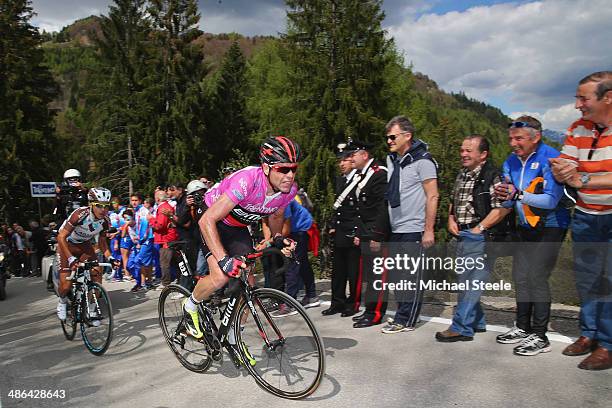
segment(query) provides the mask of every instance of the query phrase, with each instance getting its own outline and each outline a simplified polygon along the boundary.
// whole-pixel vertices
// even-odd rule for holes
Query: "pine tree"
[[[384,17],[380,0],[287,0],[289,21],[286,39],[289,52],[290,75],[289,80],[294,112],[293,118],[299,129],[298,138],[309,155],[302,166],[310,181],[306,188],[319,204],[330,203],[329,186],[333,184],[336,169],[333,151],[334,146],[350,137],[356,139],[375,142],[382,145],[381,133],[388,115],[384,93],[384,71],[388,61],[387,49],[390,43],[385,38],[381,23]]]
[[[96,71],[92,72],[87,84],[88,92],[85,110],[80,112],[81,118],[87,118],[84,124],[88,138],[88,146],[91,159],[91,171],[89,175],[95,183],[110,188],[113,193],[119,196],[126,196],[134,190],[134,184],[138,185],[136,166],[141,160],[143,153],[134,148],[146,120],[141,113],[147,110],[139,96],[143,92],[148,51],[147,40],[150,33],[150,23],[146,17],[145,0],[114,0],[114,4],[109,7],[108,15],[101,17],[101,36],[95,40],[98,50]]]
[[[0,203],[0,215],[13,220],[37,214],[33,207],[36,203],[29,196],[29,181],[46,181],[58,174],[58,170],[52,165],[56,139],[53,133],[53,116],[47,106],[57,94],[58,90],[49,70],[43,63],[44,55],[40,47],[42,40],[37,29],[30,24],[33,13],[30,0],[0,0]]]
[[[232,150],[238,147],[247,155],[251,153],[249,136],[253,130],[247,117],[246,99],[248,92],[246,74],[246,62],[238,44],[235,40],[226,53],[219,72],[212,103],[212,108],[207,117],[209,139],[220,142],[209,144],[208,149],[211,156],[207,166],[208,174],[215,174],[220,167],[221,163],[228,159],[232,154]]]
[[[149,155],[146,159],[147,167],[143,169],[150,181],[145,188],[152,189],[156,182],[182,179],[202,173],[202,166],[209,156],[202,150],[205,127],[202,118],[202,109],[204,103],[200,86],[206,73],[201,48],[192,42],[202,33],[197,27],[200,17],[195,0],[151,0],[148,10],[154,25],[153,45],[155,46],[155,60],[152,74],[149,79],[159,84],[157,95],[159,103],[152,112],[150,128],[142,140],[141,147],[149,150]]]

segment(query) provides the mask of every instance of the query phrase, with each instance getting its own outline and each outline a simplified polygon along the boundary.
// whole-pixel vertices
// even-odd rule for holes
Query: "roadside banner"
[[[30,182],[31,196],[39,198],[46,197],[56,197],[56,182]]]

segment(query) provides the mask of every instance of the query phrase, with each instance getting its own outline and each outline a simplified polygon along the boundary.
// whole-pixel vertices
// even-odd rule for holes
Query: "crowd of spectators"
[[[14,277],[25,277],[40,276],[41,272],[41,265],[42,257],[48,254],[49,248],[47,241],[54,223],[49,223],[47,218],[43,218],[41,223],[34,220],[29,221],[27,229],[18,223],[14,223],[10,225],[6,223],[0,225],[0,244],[6,248],[9,261],[9,270]]]
[[[612,369],[612,274],[610,249],[612,225],[612,157],[610,151],[612,144],[612,71],[592,73],[580,81],[576,96],[576,107],[583,117],[570,126],[561,152],[543,142],[541,121],[528,115],[516,118],[508,125],[508,141],[512,152],[500,168],[491,162],[489,141],[481,134],[466,135],[459,153],[462,165],[452,190],[447,229],[458,241],[456,257],[486,260],[456,272],[456,282],[463,283],[450,327],[435,334],[436,341],[443,343],[473,340],[476,333],[486,332],[486,319],[480,301],[483,285],[471,285],[473,281],[488,282],[500,247],[514,247],[512,274],[516,298],[516,321],[509,331],[497,336],[497,343],[512,344],[514,355],[531,356],[552,351],[547,335],[551,308],[549,279],[567,232],[571,231],[577,290],[581,302],[580,321],[581,337],[562,351],[567,356],[588,355],[577,367],[588,370]],[[379,165],[370,152],[372,145],[354,140],[338,145],[338,163],[341,174],[336,185],[335,213],[329,234],[335,236],[331,306],[323,311],[323,315],[353,316],[355,329],[384,324],[388,293],[380,283],[397,283],[404,279],[416,284],[410,289],[401,286],[394,292],[397,305],[395,316],[387,320],[381,331],[386,334],[409,332],[416,329],[423,297],[421,281],[429,279],[420,266],[411,271],[398,272],[390,267],[374,274],[373,257],[393,257],[397,252],[419,259],[435,242],[434,229],[439,196],[436,163],[408,117],[398,116],[390,120],[385,129],[389,153],[385,167]],[[366,311],[354,317],[363,303]]]
[[[512,344],[515,355],[530,356],[552,351],[547,335],[551,306],[549,279],[567,232],[571,231],[578,294],[581,300],[580,338],[562,352],[566,355],[590,355],[579,364],[580,369],[596,370],[612,368],[612,313],[610,255],[612,223],[612,150],[612,71],[591,74],[580,81],[575,103],[583,118],[571,125],[561,152],[543,142],[541,121],[531,116],[520,116],[508,125],[508,139],[512,152],[500,168],[491,162],[489,141],[482,134],[465,135],[459,154],[462,164],[452,189],[447,227],[458,243],[456,256],[477,258],[486,254],[484,267],[469,267],[457,276],[457,282],[489,281],[497,254],[491,250],[495,243],[525,243],[513,255],[513,278],[516,295],[516,320],[511,330],[496,337],[500,344]],[[338,175],[331,227],[325,232],[332,238],[333,256],[331,305],[321,312],[326,316],[352,317],[356,329],[379,325],[384,335],[416,330],[425,291],[417,282],[428,279],[421,267],[407,275],[386,270],[381,274],[374,274],[373,259],[381,254],[392,257],[396,252],[420,258],[435,244],[435,223],[439,200],[437,164],[410,119],[402,115],[390,119],[384,130],[389,154],[384,165],[372,156],[373,145],[352,139],[337,146]],[[108,279],[135,281],[131,291],[163,288],[176,279],[191,290],[192,278],[176,271],[177,247],[183,250],[195,275],[208,273],[198,222],[205,209],[202,198],[212,183],[203,177],[185,185],[177,182],[155,190],[150,198],[134,192],[125,207],[116,196],[112,199],[111,224],[117,230],[111,233],[111,249],[123,266],[109,275]],[[285,209],[283,235],[296,241],[295,261],[279,275],[280,260],[264,258],[265,285],[286,291],[295,298],[303,290],[302,306],[318,307],[320,303],[308,254],[319,234],[307,195],[303,192]],[[17,224],[0,226],[0,240],[10,247],[12,272],[16,276],[40,275],[40,258],[48,252],[47,240],[52,224],[31,221],[27,230]],[[477,333],[486,331],[486,317],[480,303],[482,291],[469,284],[460,292],[451,325],[434,336],[441,343],[472,341]],[[397,306],[394,317],[385,320],[388,291],[374,286],[374,281],[397,282],[405,278],[417,283],[413,290],[398,290],[394,293]],[[265,220],[261,228],[261,239],[271,239]],[[275,317],[296,313],[288,307]],[[234,169],[227,169],[223,177],[230,177]]]

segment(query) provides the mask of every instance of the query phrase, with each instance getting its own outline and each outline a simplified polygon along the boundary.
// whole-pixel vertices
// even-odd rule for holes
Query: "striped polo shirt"
[[[599,175],[604,175],[612,173],[612,131],[609,127],[599,131],[596,124],[590,121],[580,119],[572,124],[568,130],[566,139],[564,143],[560,157],[578,161],[577,172],[582,173],[588,173],[592,176]],[[578,190],[578,199],[575,207],[586,213],[597,215],[612,214],[612,189],[586,189]]]

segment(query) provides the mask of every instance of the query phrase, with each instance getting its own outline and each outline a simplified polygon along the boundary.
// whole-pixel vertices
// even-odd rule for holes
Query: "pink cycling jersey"
[[[241,227],[256,223],[262,219],[289,205],[297,193],[297,184],[294,183],[289,193],[278,192],[272,195],[266,195],[268,185],[267,178],[260,166],[250,166],[236,172],[227,177],[217,185],[212,187],[205,195],[205,203],[209,207],[220,198],[222,194],[226,194],[236,205],[223,221],[226,225]]]

